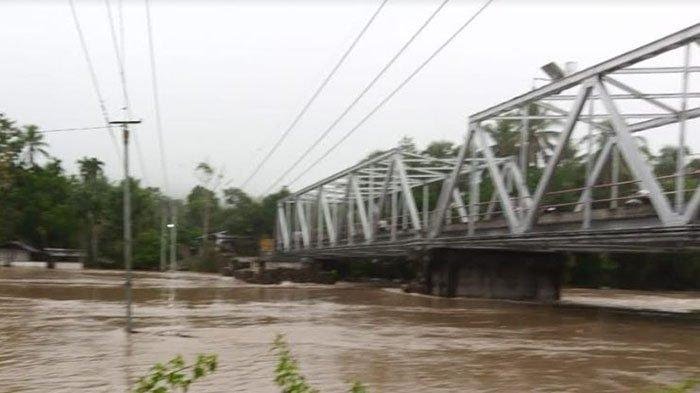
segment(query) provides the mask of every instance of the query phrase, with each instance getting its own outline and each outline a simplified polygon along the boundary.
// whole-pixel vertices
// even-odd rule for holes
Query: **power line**
[[[117,38],[110,2],[110,0],[105,0],[105,3],[111,36],[113,46],[115,53],[118,69],[122,90],[124,105],[123,110],[127,113],[127,117],[131,119],[130,105],[125,74],[125,68],[124,63],[120,49],[120,45]]]
[[[495,0],[488,0],[463,24],[439,47],[418,67],[388,95],[352,128],[337,142],[320,157],[290,182],[292,184],[300,179],[306,173],[312,169],[317,165],[339,146],[358,129],[372,116],[381,108],[397,93],[407,84],[431,61],[448,45],[477,17]]]
[[[91,126],[93,127],[88,127],[68,128],[58,129],[40,130],[37,132],[42,133],[51,133],[62,132],[83,131],[93,130],[106,129],[112,131],[112,127],[110,126]]]
[[[294,128],[338,70],[363,36],[372,24],[383,8],[388,0],[382,0],[379,6],[358,34],[342,56],[303,107],[286,130],[275,143],[272,148],[240,186],[245,187],[280,146],[289,134]],[[233,179],[230,179],[225,185],[230,184]]]
[[[150,0],[145,0],[148,39],[150,59],[153,96],[156,125],[159,146],[161,166],[163,174],[164,192],[167,193],[169,186],[169,182],[166,161],[162,122],[160,107],[159,94],[156,69],[155,52],[153,40],[152,22],[150,6]]]
[[[86,41],[77,14],[74,0],[69,0],[71,11],[83,54],[87,64],[94,92],[95,92],[102,115],[109,131],[110,137],[117,156],[121,161],[121,155],[118,143],[114,134],[113,127],[109,125],[110,119],[106,108],[105,101],[102,95],[95,70],[94,65],[90,56]]]
[[[403,46],[398,50],[390,60],[379,72],[373,79],[333,122],[329,126],[302,154],[271,186],[267,189],[266,194],[278,184],[306,158],[309,154],[345,117],[365,95],[376,83],[396,61],[423,31],[444,7],[450,0],[443,0]]]
[[[117,11],[119,26],[119,32],[120,52],[123,60],[125,55],[125,30],[124,26],[123,7],[123,0],[117,0]]]
[[[123,53],[120,52],[124,49],[124,42],[120,44],[118,40],[111,8],[110,0],[105,0],[110,31],[113,46],[115,53],[122,90],[124,105],[123,109],[128,119],[132,118],[129,99]],[[142,176],[146,183],[148,178],[142,152],[139,141],[138,133],[133,133],[133,138],[137,157]],[[122,10],[118,10],[118,16],[120,19],[120,33],[123,42],[123,30],[124,28]]]

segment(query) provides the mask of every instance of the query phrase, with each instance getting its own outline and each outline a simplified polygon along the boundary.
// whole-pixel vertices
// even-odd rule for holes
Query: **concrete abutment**
[[[418,282],[419,291],[438,296],[449,297],[474,297],[498,299],[529,300],[549,303],[559,300],[565,259],[563,255],[554,253],[534,253],[479,250],[435,249],[421,257],[422,262]]]

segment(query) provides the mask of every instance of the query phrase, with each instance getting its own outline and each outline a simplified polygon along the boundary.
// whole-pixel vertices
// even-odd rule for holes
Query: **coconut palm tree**
[[[34,125],[23,126],[22,137],[25,147],[27,160],[30,166],[34,167],[36,164],[36,157],[40,155],[45,157],[49,157],[49,153],[45,148],[49,146],[44,140],[43,134],[39,132],[38,127]]]
[[[78,161],[80,175],[84,183],[93,182],[102,176],[103,176],[103,170],[104,162],[96,158],[92,158],[84,157]]]
[[[105,183],[103,171],[104,162],[96,158],[92,158],[84,157],[78,161],[80,175],[82,180],[82,186],[80,190],[80,205],[87,221],[89,245],[87,255],[87,263],[94,266],[97,262],[98,258],[98,242],[101,224],[105,209],[104,202],[104,187]]]
[[[527,133],[529,146],[527,156],[528,163],[532,164],[545,160],[547,156],[551,155],[556,144],[555,140],[559,133],[556,127],[561,124],[561,121],[556,119],[535,119],[528,119],[528,128]],[[521,119],[501,119],[494,123],[485,125],[484,129],[495,142],[494,153],[498,157],[514,156],[518,156],[520,152],[521,138],[521,133],[520,129],[523,123]],[[534,104],[530,104],[527,108],[529,116],[542,116],[546,114],[546,109]],[[564,158],[568,158],[573,157],[573,149],[567,148],[564,152]],[[512,115],[517,115],[521,113],[517,112]]]
[[[211,211],[211,207],[218,184],[211,184],[216,179],[220,180],[222,176],[221,172],[217,177],[211,165],[206,162],[200,162],[195,168],[195,172],[199,180],[202,187],[206,192],[203,194],[204,198],[204,209],[202,229],[202,247],[200,250],[200,256],[205,256],[208,246],[208,240]],[[210,186],[214,189],[211,191],[207,190]]]

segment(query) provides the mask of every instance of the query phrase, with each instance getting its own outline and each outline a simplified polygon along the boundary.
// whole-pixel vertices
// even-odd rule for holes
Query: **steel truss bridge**
[[[546,85],[469,116],[466,135],[455,157],[437,158],[395,148],[297,191],[277,204],[276,243],[278,255],[330,258],[368,256],[402,256],[435,248],[543,251],[659,252],[700,249],[700,228],[696,219],[700,205],[699,173],[688,170],[686,153],[688,128],[700,126],[692,121],[700,116],[700,92],[690,92],[691,78],[700,75],[700,66],[692,66],[691,52],[700,53],[700,23],[583,70],[553,80]],[[638,135],[651,136],[650,132],[660,133],[664,143],[676,147],[676,168],[669,175],[656,174],[649,155],[644,154]],[[551,181],[563,170],[566,159],[584,162],[585,171],[579,183],[555,189]],[[518,142],[511,144],[512,155],[496,154],[502,149],[495,143],[492,130],[505,124],[517,127]],[[566,158],[568,145],[578,144],[585,157]]]

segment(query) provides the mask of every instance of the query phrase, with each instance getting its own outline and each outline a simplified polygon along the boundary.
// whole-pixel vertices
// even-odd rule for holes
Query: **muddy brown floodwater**
[[[640,391],[700,375],[700,322],[686,312],[700,307],[700,293],[651,294],[617,291],[573,290],[566,293],[564,301],[586,304],[585,308],[467,299],[445,299],[403,294],[395,290],[352,285],[322,286],[253,286],[215,275],[136,273],[134,322],[139,332],[128,337],[123,331],[122,272],[13,267],[0,269],[0,392],[123,392],[154,363],[183,353],[188,359],[198,353],[218,353],[221,369],[193,386],[192,392],[278,392],[272,381],[275,359],[269,351],[275,333],[286,333],[309,381],[324,392],[346,392],[347,381],[358,379],[368,384],[372,392],[558,391]],[[683,317],[643,312],[621,312],[602,309],[595,306],[655,308],[687,313]]]

